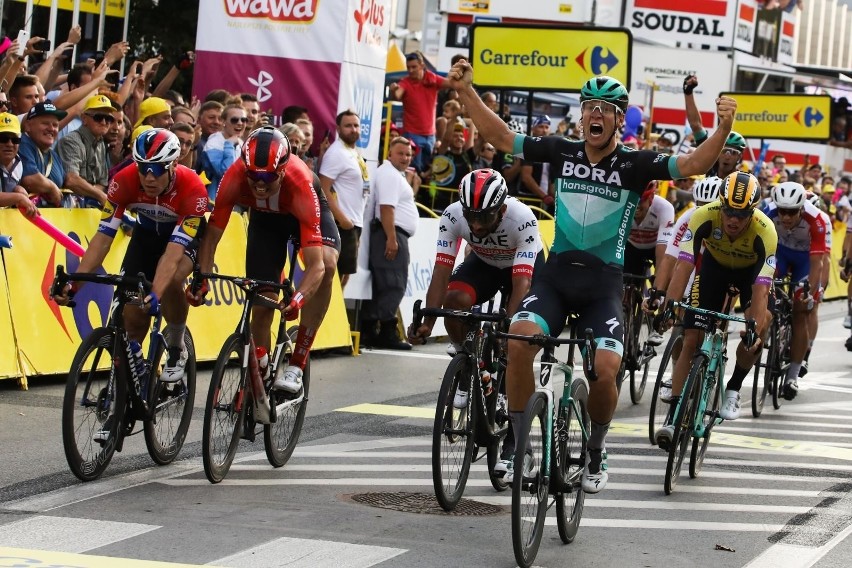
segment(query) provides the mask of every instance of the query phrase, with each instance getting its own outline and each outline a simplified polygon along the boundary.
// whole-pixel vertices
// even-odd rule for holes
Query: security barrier
[[[104,324],[109,311],[113,289],[88,283],[75,297],[77,304],[75,308],[61,307],[49,300],[49,288],[57,265],[64,265],[69,273],[76,270],[79,260],[29,223],[18,211],[3,208],[0,212],[0,226],[4,234],[14,235],[14,248],[2,250],[3,265],[0,271],[0,327],[3,339],[0,343],[0,378],[19,378],[21,385],[26,388],[26,376],[67,372],[78,345],[93,329]],[[193,332],[198,361],[215,360],[225,339],[232,331],[240,316],[243,299],[230,283],[217,280],[212,282],[206,306],[190,309],[188,326]],[[229,224],[217,250],[215,271],[227,274],[243,274],[245,269],[246,225],[237,215]],[[314,344],[314,349],[345,347],[352,343],[341,288],[336,285],[325,319]],[[100,211],[92,209],[42,209],[44,217],[85,247],[99,220]],[[104,271],[118,272],[130,238],[119,231],[104,264]],[[295,281],[300,281],[301,272],[297,266]]]

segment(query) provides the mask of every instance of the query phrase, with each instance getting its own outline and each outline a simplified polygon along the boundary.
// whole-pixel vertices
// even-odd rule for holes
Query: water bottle
[[[266,378],[268,371],[269,358],[268,353],[266,348],[262,346],[255,347],[255,353],[258,363],[258,369],[260,377],[262,380]]]
[[[130,340],[128,343],[128,353],[130,366],[137,378],[143,378],[145,375],[145,363],[141,345],[136,340]]]

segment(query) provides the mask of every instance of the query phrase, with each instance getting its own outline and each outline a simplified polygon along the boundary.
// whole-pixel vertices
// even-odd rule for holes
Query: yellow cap
[[[12,133],[20,137],[21,133],[20,122],[16,115],[9,113],[0,113],[0,132]]]
[[[92,110],[102,109],[110,112],[116,109],[112,101],[107,97],[103,95],[94,95],[88,99],[84,107],[83,112],[86,112]]]
[[[131,143],[137,139],[139,135],[148,130],[153,129],[153,127],[149,125],[140,125],[135,128],[132,132],[131,139]]]
[[[167,101],[158,97],[150,97],[142,102],[139,107],[139,114],[136,123],[134,124],[134,128],[139,127],[146,118],[165,112],[171,112],[171,108]]]

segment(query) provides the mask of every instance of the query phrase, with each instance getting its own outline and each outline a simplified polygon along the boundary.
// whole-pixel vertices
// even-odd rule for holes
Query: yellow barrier
[[[17,210],[0,210],[0,225],[4,233],[15,236],[13,249],[4,251],[5,264],[0,280],[0,326],[4,340],[0,345],[0,378],[20,377],[22,386],[26,386],[26,375],[66,373],[81,339],[106,321],[112,297],[112,288],[89,284],[78,293],[76,308],[59,307],[48,299],[48,289],[57,265],[63,264],[69,272],[75,270],[80,261],[35,228]],[[242,298],[230,283],[215,281],[208,296],[208,306],[190,309],[188,327],[193,330],[198,360],[215,360],[224,340],[232,331],[241,314]],[[315,349],[350,346],[351,340],[342,292],[338,285],[333,292],[332,301],[314,344]],[[218,248],[216,270],[229,274],[243,274],[245,269],[246,227],[237,215],[229,225]],[[100,212],[93,209],[45,209],[41,211],[47,220],[86,246],[98,223]],[[119,232],[104,263],[104,271],[118,272],[129,241],[128,237]],[[296,282],[301,274],[297,269]]]

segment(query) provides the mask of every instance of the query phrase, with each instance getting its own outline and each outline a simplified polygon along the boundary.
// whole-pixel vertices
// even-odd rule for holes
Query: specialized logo
[[[609,333],[611,334],[613,333],[615,328],[619,326],[619,322],[617,318],[613,317],[606,321],[606,325],[610,326],[609,327]]]
[[[793,116],[794,120],[798,123],[806,127],[811,127],[820,123],[825,117],[818,109],[809,106],[797,111]]]
[[[271,92],[267,87],[272,84],[274,80],[271,74],[265,71],[261,70],[258,75],[257,80],[251,77],[247,77],[248,82],[257,88],[256,95],[258,102],[265,102],[271,98]]]
[[[522,305],[525,309],[528,308],[529,304],[533,302],[538,300],[537,296],[533,295],[529,295],[531,296],[527,296],[522,302]]]
[[[590,49],[588,48],[584,49],[575,59],[578,65],[585,71],[589,71],[593,74],[598,75],[608,73],[618,65],[619,61],[615,54],[606,47],[602,46],[596,46]]]
[[[376,0],[361,0],[359,9],[354,10],[354,18],[357,24],[356,41],[377,45],[381,44],[381,28],[384,24],[385,10],[385,6]]]
[[[226,13],[233,18],[264,18],[279,22],[296,23],[309,23],[315,19],[319,0],[225,0]]]

